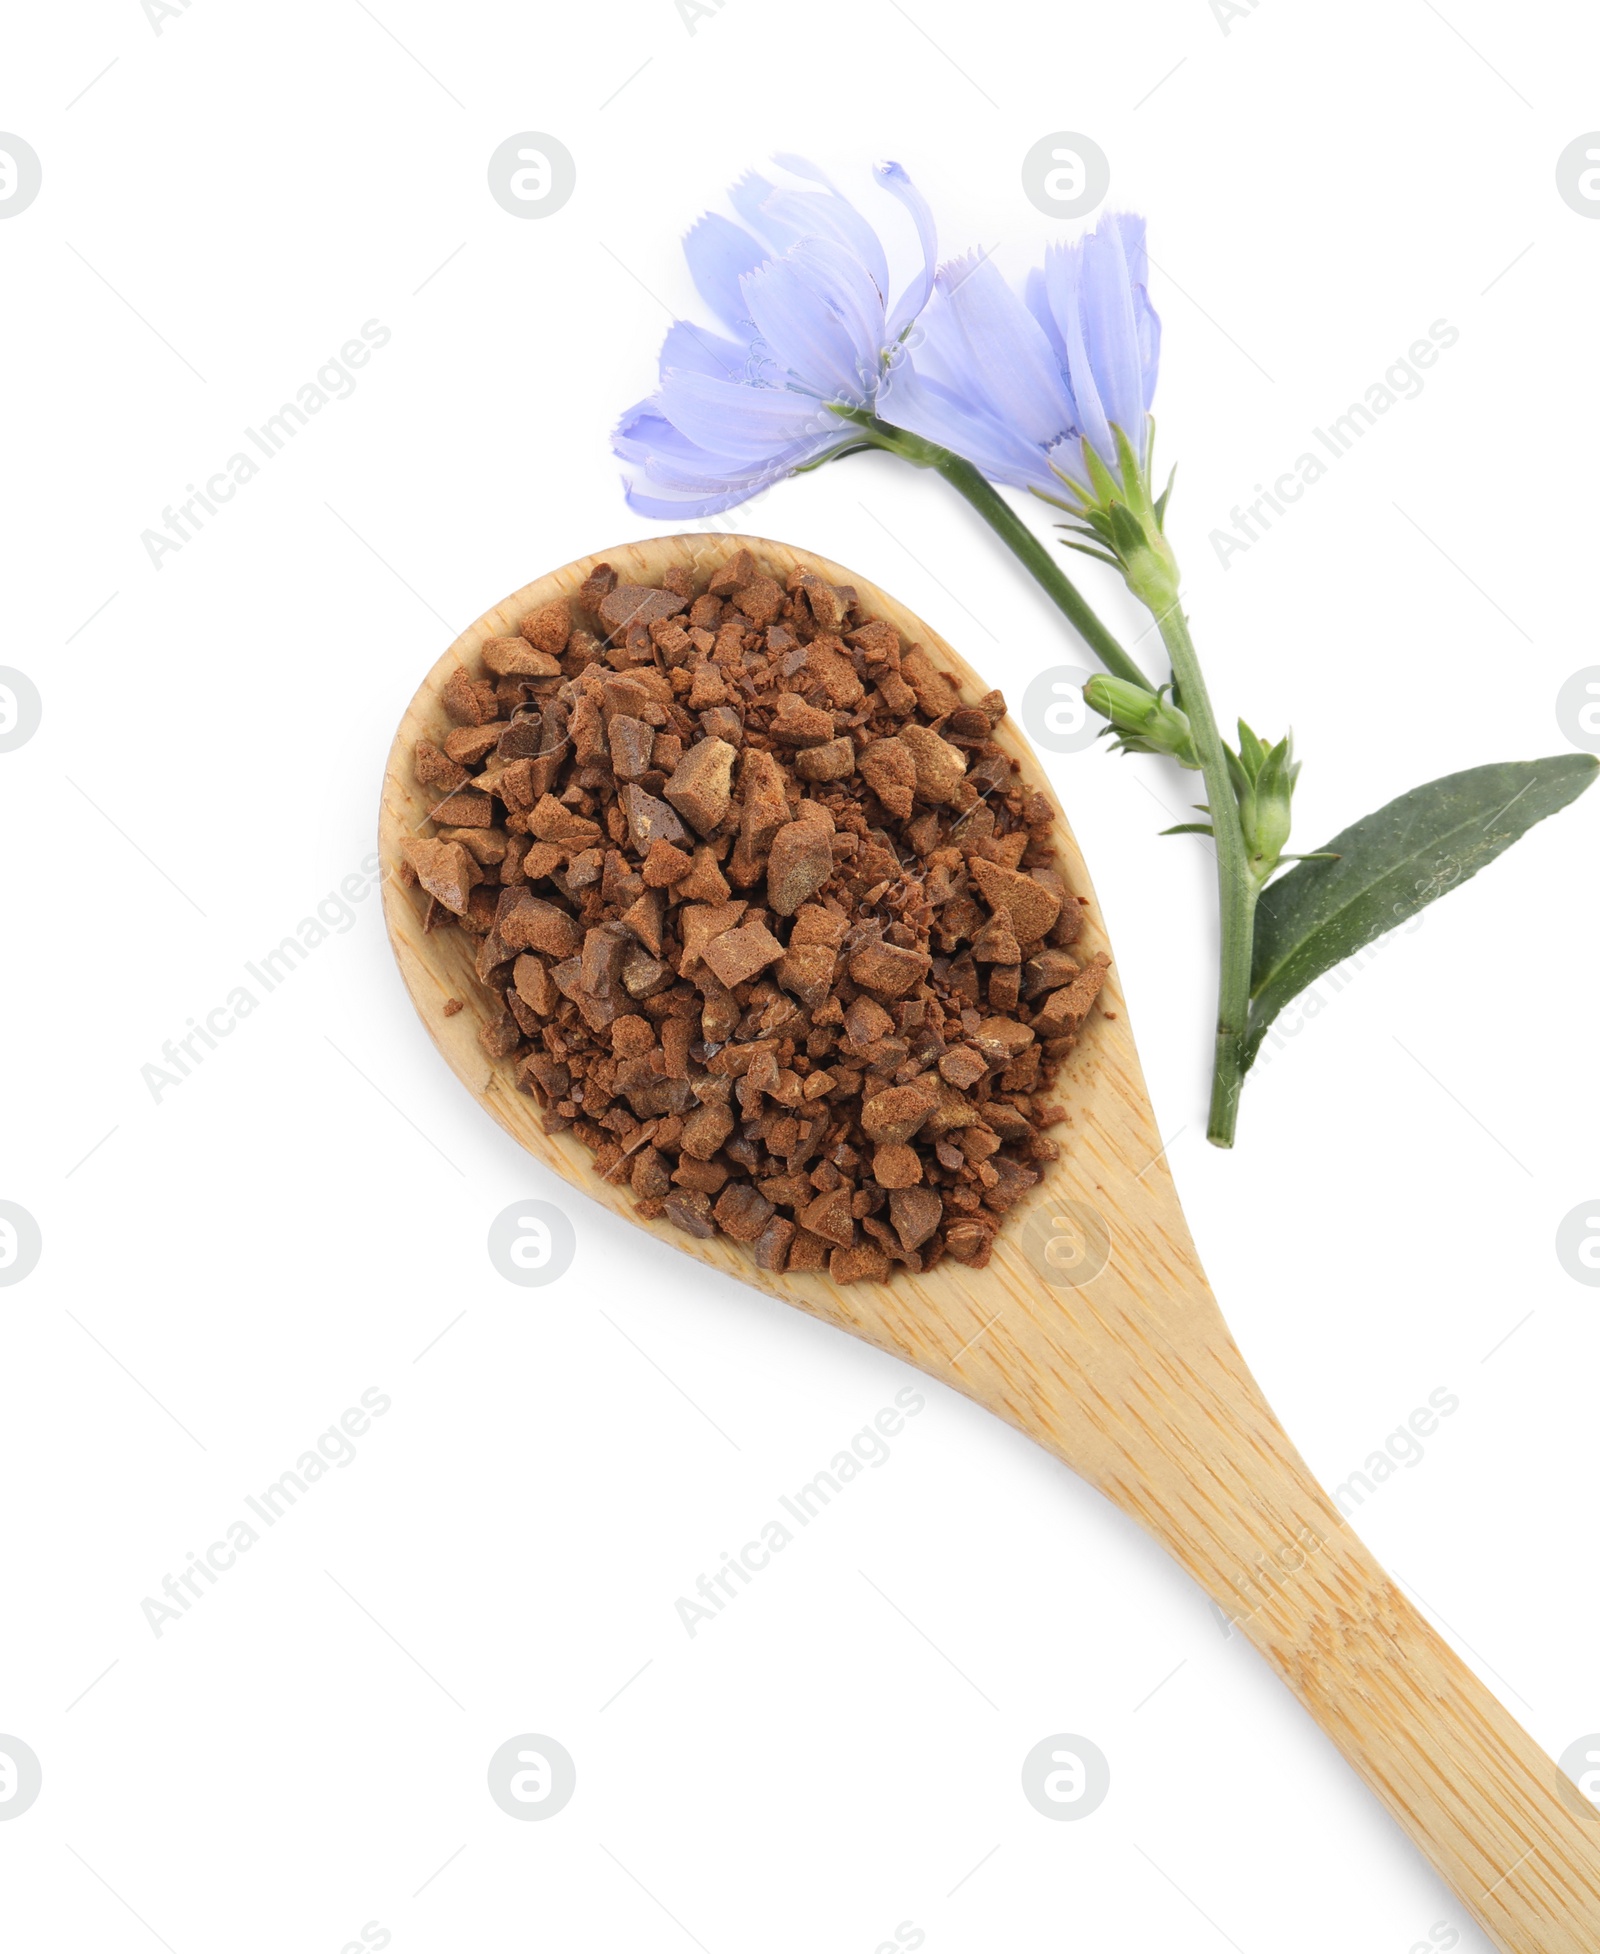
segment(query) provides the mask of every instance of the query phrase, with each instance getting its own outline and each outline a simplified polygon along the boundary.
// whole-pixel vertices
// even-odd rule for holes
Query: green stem
[[[1190,722],[1193,744],[1205,784],[1217,856],[1221,945],[1215,1054],[1207,1137],[1217,1147],[1232,1147],[1244,1074],[1253,949],[1254,920],[1259,887],[1250,867],[1234,786],[1197,655],[1180,604],[1174,599],[1156,618],[1170,659],[1179,701]]]
[[[1244,1074],[1255,912],[1260,887],[1251,872],[1232,778],[1195,649],[1175,594],[1137,592],[1156,618],[1190,728],[1206,789],[1217,853],[1221,939],[1217,1026],[1208,1140],[1221,1147],[1232,1147]],[[973,465],[948,450],[880,420],[860,409],[833,409],[861,429],[866,443],[895,453],[917,465],[934,469],[970,503],[1026,568],[1112,674],[1152,692],[1149,679],[1079,593],[1050,552]]]
[[[873,445],[895,453],[918,466],[932,468],[963,496],[1008,547],[1067,618],[1110,673],[1150,690],[1150,681],[1062,570],[1056,558],[973,465],[950,451],[858,410],[834,410],[860,427]]]

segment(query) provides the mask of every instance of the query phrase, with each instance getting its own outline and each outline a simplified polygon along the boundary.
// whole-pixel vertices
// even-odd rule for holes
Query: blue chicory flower
[[[742,224],[713,213],[701,217],[683,245],[695,286],[727,333],[676,320],[662,345],[658,390],[625,413],[613,437],[614,450],[634,471],[626,483],[629,505],[648,516],[707,516],[733,506],[785,475],[816,464],[860,439],[834,406],[872,413],[897,350],[933,290],[936,249],[932,214],[899,163],[880,163],[876,174],[916,223],[923,268],[892,303],[887,254],[875,230],[817,168],[799,157],[779,156],[778,166],[818,188],[797,191],[748,174],[729,193]]]
[[[1157,377],[1160,325],[1146,292],[1147,264],[1143,218],[1116,213],[1078,240],[1050,245],[1042,267],[1030,271],[1024,297],[1017,296],[991,261],[971,255],[940,267],[935,297],[920,317],[918,345],[909,364],[897,368],[878,402],[881,418],[962,455],[992,479],[1060,500],[1064,482],[1094,493],[1082,450],[1085,442],[1113,473],[1120,465],[1112,429],[1120,428],[1142,465],[1148,456],[1148,416]]]

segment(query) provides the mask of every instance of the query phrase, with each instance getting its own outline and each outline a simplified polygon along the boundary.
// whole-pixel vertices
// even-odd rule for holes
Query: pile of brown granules
[[[547,1129],[574,1131],[607,1181],[628,1181],[641,1214],[750,1245],[765,1271],[826,1271],[839,1283],[931,1268],[945,1255],[981,1269],[1004,1217],[1059,1151],[1044,1130],[1062,1116],[1045,1098],[1104,981],[1107,958],[1073,959],[1082,911],[1053,864],[1050,804],[1025,784],[991,735],[1007,707],[998,691],[966,704],[951,676],[859,606],[856,592],[799,569],[780,584],[742,548],[705,582],[674,568],[659,587],[623,584],[601,564],[571,602],[548,603],[484,646],[482,676],[458,668],[441,695],[454,730],[414,749],[417,780],[438,794],[434,837],[406,841],[400,875],[427,893],[427,928],[455,924],[479,939],[476,964],[488,1001],[480,1039],[544,1109]]]

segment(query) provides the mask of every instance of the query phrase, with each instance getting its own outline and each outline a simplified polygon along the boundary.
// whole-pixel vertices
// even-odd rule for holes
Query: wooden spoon
[[[931,1273],[838,1288],[821,1275],[771,1276],[730,1240],[700,1240],[636,1214],[628,1190],[602,1183],[579,1141],[543,1132],[538,1106],[478,1044],[479,1007],[444,1017],[448,997],[485,1001],[473,969],[473,939],[455,928],[423,934],[423,898],[389,873],[383,892],[388,929],[401,972],[428,1031],[461,1081],[523,1148],[566,1181],[672,1247],[903,1358],[1017,1426],[1140,1522],[1238,1624],[1506,1954],[1600,1954],[1600,1816],[1403,1596],[1306,1468],[1242,1360],[1200,1267],[1163,1153],[1114,973],[1056,1097],[1070,1108],[1062,1154],[1001,1230],[982,1273],[947,1260]],[[441,741],[450,724],[439,695],[458,663],[478,672],[480,647],[539,605],[574,593],[597,562],[609,562],[624,581],[654,584],[674,564],[702,574],[744,545],[782,582],[796,564],[858,591],[864,608],[924,647],[976,697],[988,688],[947,643],[880,589],[828,560],[756,537],[691,535],[657,537],[572,563],[524,587],[468,629],[438,661],[408,707],[392,749],[381,808],[380,857],[392,872],[405,837],[424,831],[435,795],[415,782],[410,756],[419,736]],[[1054,835],[1069,887],[1091,894],[1085,866],[1063,816]],[[996,735],[1042,792],[1050,792],[1011,718]],[[1084,938],[1090,951],[1106,946],[1091,903]]]

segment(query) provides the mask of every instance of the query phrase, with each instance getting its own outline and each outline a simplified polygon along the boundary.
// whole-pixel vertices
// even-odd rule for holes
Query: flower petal
[[[765,466],[765,461],[755,464],[715,452],[692,441],[661,414],[658,401],[653,398],[639,403],[624,416],[613,436],[614,451],[622,458],[648,466],[663,479],[681,487],[715,486],[735,478],[743,478]]]
[[[657,401],[647,399],[625,415],[614,436],[614,450],[635,472],[626,478],[628,503],[639,512],[657,516],[708,514],[737,504],[838,443],[836,437],[787,448],[772,455],[737,461],[697,446],[661,415]]]
[[[675,370],[694,371],[731,381],[739,381],[747,376],[750,355],[748,346],[726,338],[710,330],[679,319],[670,327],[662,344],[658,365],[662,374]]]
[[[739,283],[741,277],[761,263],[769,253],[747,232],[718,213],[706,213],[690,229],[683,241],[683,248],[696,289],[720,321],[737,332],[744,322]]]
[[[875,321],[860,319],[858,306],[851,306],[848,274],[855,261],[817,241],[809,241],[746,276],[741,287],[746,310],[784,382],[792,382],[814,397],[862,404],[877,363],[878,335]]]
[[[1142,222],[1136,218],[1113,217],[1084,238],[1080,274],[1080,301],[1083,324],[1102,401],[1109,419],[1138,445],[1146,406],[1133,285],[1126,246],[1130,226],[1142,254]]]
[[[830,430],[837,421],[814,397],[788,389],[733,384],[699,374],[678,372],[667,375],[656,398],[659,411],[691,440],[738,461],[755,461]]]
[[[753,171],[744,173],[729,189],[728,198],[740,218],[772,250],[783,250],[796,239],[770,224],[765,213],[766,200],[773,194],[775,186],[766,178]]]
[[[894,368],[879,395],[878,412],[885,421],[954,451],[977,467],[987,478],[1019,487],[1059,492],[1060,482],[1051,474],[1044,450],[945,384],[917,371],[915,363]]]
[[[617,454],[638,472],[633,479],[638,491],[678,501],[699,496],[732,496],[737,500],[778,479],[823,446],[838,446],[838,438],[830,434],[827,445],[801,441],[762,455],[735,457],[700,446],[663,416],[657,400],[640,402],[622,417],[610,441]]]
[[[1068,357],[1067,348],[1050,301],[1045,271],[1039,267],[1031,267],[1025,283],[1025,303],[1049,341],[1060,365],[1065,373]]]
[[[868,270],[851,254],[829,240],[808,239],[795,246],[788,256],[816,285],[849,332],[863,373],[876,373],[885,339],[883,302]]]
[[[1116,458],[1111,426],[1120,427],[1138,451],[1142,447],[1145,419],[1153,398],[1159,358],[1159,322],[1143,285],[1147,262],[1144,219],[1116,213],[1074,243],[1053,246],[1047,251],[1043,277],[1029,292],[1035,314],[1047,308],[1082,429],[1100,457],[1113,466]]]
[[[794,155],[780,155],[773,160],[790,173],[824,186],[817,191],[797,191],[775,185],[751,174],[730,195],[747,222],[781,250],[806,238],[827,238],[841,245],[866,268],[886,306],[889,273],[883,245],[872,226],[836,188],[818,167]]]
[[[625,501],[632,510],[647,517],[671,521],[708,517],[744,502],[767,484],[757,483],[721,492],[678,497],[653,495],[625,475],[623,481]]]
[[[931,209],[899,163],[885,160],[877,166],[877,173],[885,188],[905,206],[916,226],[923,257],[922,270],[903,293],[889,321],[886,337],[888,345],[896,344],[913,321],[928,303],[933,291],[936,276],[937,242],[936,228]]]
[[[1064,244],[1047,248],[1043,276],[1046,295],[1064,350],[1065,369],[1079,427],[1100,458],[1115,464],[1115,445],[1096,381],[1084,333],[1078,291],[1079,261],[1072,246]]]
[[[990,260],[969,258],[944,265],[938,274],[938,295],[924,322],[928,338],[947,371],[942,377],[1001,423],[1043,447],[1073,427],[1072,409],[1060,367],[1042,330]]]
[[[1078,485],[1088,494],[1093,493],[1093,484],[1084,460],[1082,437],[1075,433],[1064,438],[1050,449],[1045,457],[1049,476],[1048,494],[1060,499],[1067,484]]]

